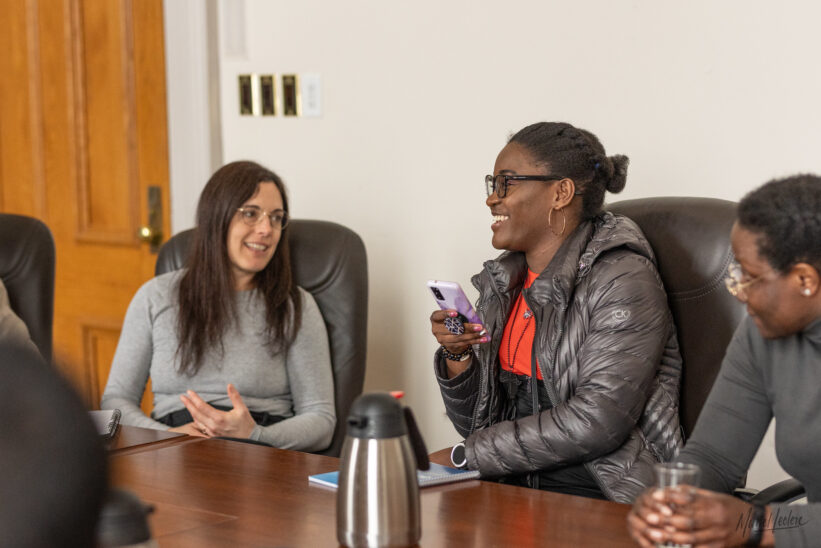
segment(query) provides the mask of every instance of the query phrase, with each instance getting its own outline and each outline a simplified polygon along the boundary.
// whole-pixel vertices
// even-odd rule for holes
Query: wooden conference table
[[[129,489],[156,508],[150,519],[153,534],[161,547],[203,547],[336,546],[336,491],[309,484],[307,476],[337,469],[340,462],[335,458],[235,442],[147,432],[133,427],[121,427],[121,438],[110,451],[112,485]],[[627,505],[474,480],[421,489],[422,530],[421,547],[556,546],[633,546],[626,530]],[[446,464],[443,452],[438,452],[431,459]]]

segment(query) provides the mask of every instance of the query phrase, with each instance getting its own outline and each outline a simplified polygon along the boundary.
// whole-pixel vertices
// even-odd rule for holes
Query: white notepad
[[[107,439],[113,437],[116,432],[121,416],[121,412],[118,408],[111,410],[92,410],[88,412],[90,417],[96,428],[99,435],[102,437]]]

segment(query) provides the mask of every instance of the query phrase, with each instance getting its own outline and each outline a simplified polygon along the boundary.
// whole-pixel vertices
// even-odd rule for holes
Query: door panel
[[[105,387],[111,363],[111,359],[114,354],[119,339],[120,325],[116,324],[105,325],[95,324],[94,320],[86,320],[80,323],[83,334],[84,354],[86,359],[85,368],[92,401],[99,402]],[[151,384],[149,379],[141,405],[144,412],[149,415],[153,407],[153,401],[151,395]]]
[[[152,276],[156,256],[137,237],[139,226],[147,221],[147,187],[159,186],[163,202],[162,232],[168,235],[168,170],[162,0],[10,0],[5,2],[0,44],[10,55],[0,57],[0,70],[11,77],[0,79],[0,209],[41,218],[53,231],[57,252],[54,338],[55,360],[80,390],[90,407],[98,406],[127,305],[140,285]]]
[[[42,142],[39,88],[39,49],[35,39],[38,34],[38,21],[33,3],[16,1],[4,3],[2,29],[0,33],[0,51],[5,52],[0,58],[3,76],[0,80],[0,184],[0,210],[11,213],[30,214],[40,217],[44,214],[45,194],[43,171]]]
[[[79,58],[75,62],[78,77],[76,122],[84,145],[79,148],[79,227],[76,235],[79,240],[91,243],[106,243],[132,246],[136,244],[136,228],[139,223],[139,194],[136,151],[136,119],[134,64],[131,55],[132,39],[130,2],[107,1],[103,2],[89,2],[79,6],[76,29]],[[118,177],[115,185],[112,176]]]

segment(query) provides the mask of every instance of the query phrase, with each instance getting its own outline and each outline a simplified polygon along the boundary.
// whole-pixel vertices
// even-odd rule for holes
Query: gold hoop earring
[[[553,228],[552,223],[552,213],[553,209],[550,210],[548,216],[548,224],[550,229],[553,234],[557,236],[561,236],[564,234],[566,227],[566,214],[562,208],[557,209],[562,213],[563,220],[562,227],[561,231],[557,233]]]

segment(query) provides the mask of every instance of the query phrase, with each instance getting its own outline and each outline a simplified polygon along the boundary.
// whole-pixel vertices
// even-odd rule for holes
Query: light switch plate
[[[264,75],[260,75],[259,79],[260,83],[261,111],[262,116],[274,116],[277,110],[276,105],[276,83],[275,76],[271,74]]]
[[[300,116],[300,99],[299,78],[297,74],[282,74],[282,88],[283,106],[282,110],[284,116]]]
[[[301,102],[301,115],[304,117],[317,117],[321,116],[322,106],[321,81],[320,75],[315,73],[300,74],[299,79]]]
[[[238,79],[239,85],[239,103],[240,115],[249,116],[259,116],[261,111],[259,77],[256,73],[239,75]]]

